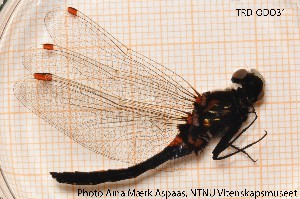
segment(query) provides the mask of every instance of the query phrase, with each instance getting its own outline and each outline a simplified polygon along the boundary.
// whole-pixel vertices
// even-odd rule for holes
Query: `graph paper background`
[[[143,190],[153,190],[184,191],[192,198],[191,189],[225,189],[229,191],[240,191],[246,189],[250,191],[299,191],[300,171],[299,103],[300,99],[300,14],[300,1],[237,1],[183,1],[179,0],[167,1],[103,1],[50,1],[33,0],[29,1],[21,1],[11,19],[0,41],[0,162],[7,184],[4,179],[0,177],[0,198],[12,198],[6,188],[8,184],[15,198],[37,199],[48,198],[90,198],[77,196],[78,189],[105,191],[109,189],[123,191],[130,189]],[[125,163],[111,160],[92,152],[76,143],[38,117],[20,103],[13,94],[13,87],[16,81],[28,73],[22,64],[22,55],[32,46],[52,41],[43,23],[44,16],[50,10],[57,7],[65,8],[72,6],[89,16],[128,47],[164,65],[182,76],[200,92],[229,87],[232,73],[239,68],[254,68],[260,71],[266,81],[265,100],[256,107],[259,117],[257,121],[242,139],[241,144],[245,144],[257,139],[263,135],[265,129],[270,134],[262,141],[246,151],[259,161],[253,163],[242,153],[221,161],[213,161],[211,152],[218,141],[212,141],[202,155],[184,159],[179,164],[181,169],[173,172],[150,171],[136,179],[95,186],[74,186],[59,184],[49,176],[49,171],[73,171],[77,170],[86,171],[125,167]],[[258,9],[284,9],[281,16],[257,16],[254,12]],[[236,8],[253,9],[253,16],[238,16]],[[209,198],[251,198],[249,197],[226,197],[217,195]],[[102,198],[116,198],[107,196]]]

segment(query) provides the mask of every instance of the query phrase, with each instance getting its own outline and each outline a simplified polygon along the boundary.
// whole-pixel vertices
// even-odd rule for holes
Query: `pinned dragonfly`
[[[84,185],[88,185],[119,181],[136,177],[149,170],[153,169],[170,160],[176,159],[193,153],[197,154],[204,149],[212,137],[222,137],[213,151],[213,160],[220,160],[238,153],[243,153],[253,160],[245,150],[260,141],[266,136],[267,132],[258,140],[244,147],[239,147],[233,144],[256,120],[257,116],[253,105],[262,99],[264,95],[264,78],[258,71],[253,69],[249,71],[242,69],[235,72],[232,77],[232,82],[240,86],[236,89],[199,93],[187,82],[180,76],[156,62],[129,49],[84,14],[73,8],[69,7],[68,12],[60,10],[52,10],[45,16],[45,26],[56,44],[44,44],[42,48],[31,48],[24,56],[23,64],[33,75],[24,78],[17,82],[14,89],[16,97],[27,107],[46,121],[80,144],[89,149],[104,156],[132,164],[129,168],[89,172],[50,172],[53,178],[62,183]],[[255,118],[247,127],[241,130],[243,124],[248,118],[249,114],[254,114]],[[229,147],[233,148],[234,152],[221,156],[220,154]]]

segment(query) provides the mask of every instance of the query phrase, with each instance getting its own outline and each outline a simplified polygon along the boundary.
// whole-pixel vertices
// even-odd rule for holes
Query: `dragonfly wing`
[[[163,149],[174,137],[177,133],[177,125],[182,117],[186,117],[186,112],[190,112],[193,108],[194,95],[192,87],[178,75],[156,62],[129,49],[90,19],[78,11],[76,16],[60,10],[52,10],[45,16],[45,24],[50,34],[58,46],[52,46],[52,50],[41,48],[31,48],[25,53],[23,61],[25,67],[32,73],[47,73],[56,74],[62,78],[53,75],[54,79],[48,82],[38,81],[30,78],[26,78],[18,82],[15,87],[16,97],[25,105],[38,115],[82,145],[94,151],[110,158],[132,163],[137,163],[150,157]]]
[[[112,68],[117,71],[121,71],[121,75],[127,79],[126,85],[131,88],[134,88],[134,92],[128,92],[124,94],[127,97],[134,97],[136,100],[137,94],[140,99],[151,99],[152,93],[147,96],[147,92],[153,90],[156,92],[160,91],[164,93],[164,96],[169,95],[174,99],[170,101],[170,106],[174,105],[173,101],[184,103],[178,105],[182,108],[189,106],[194,100],[194,90],[184,79],[169,69],[146,57],[128,48],[120,42],[99,25],[78,10],[76,15],[71,14],[66,11],[56,9],[47,13],[44,21],[48,31],[56,44],[67,49],[71,49],[79,53],[87,56],[104,66]],[[94,79],[91,74],[83,70],[82,73],[92,79]],[[97,70],[94,66],[88,69],[91,71]],[[150,86],[148,85],[153,85],[151,90],[146,88]],[[146,86],[138,82],[145,82]],[[97,84],[97,79],[95,83]]]
[[[121,103],[126,101],[127,106],[137,109],[138,106],[144,106],[151,107],[152,110],[157,110],[152,114],[159,118],[166,117],[176,119],[181,118],[186,116],[186,112],[190,112],[193,108],[193,100],[191,97],[185,96],[173,85],[171,83],[152,76],[131,71],[117,70],[110,66],[103,65],[103,64],[88,57],[61,47],[55,46],[51,46],[52,50],[47,50],[43,48],[31,48],[24,54],[23,63],[25,67],[32,73],[44,73],[59,74],[59,76],[70,79],[98,90],[116,96],[111,100],[121,99],[124,101],[118,101],[115,103]]]
[[[164,148],[173,138],[177,131],[176,125],[172,124],[166,119],[151,118],[146,112],[152,109],[145,110],[143,106],[144,111],[136,109],[128,108],[125,103],[117,103],[113,100],[114,96],[105,93],[76,82],[53,75],[51,81],[42,81],[36,80],[30,77],[26,77],[15,84],[14,91],[17,98],[28,108],[49,123],[83,146],[95,152],[111,158],[134,164],[142,161],[152,156]]]

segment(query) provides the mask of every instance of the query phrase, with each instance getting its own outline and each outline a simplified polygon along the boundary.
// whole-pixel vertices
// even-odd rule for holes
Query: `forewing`
[[[190,110],[195,97],[194,96],[192,87],[181,77],[172,71],[156,62],[129,49],[92,20],[77,10],[76,16],[65,11],[56,9],[49,12],[45,18],[45,24],[48,31],[56,44],[65,48],[83,54],[96,61],[102,66],[111,68],[120,73],[120,77],[126,77],[123,82],[126,86],[125,92],[121,92],[123,97],[131,99],[149,102],[153,104],[163,104],[170,107],[179,107],[184,110]],[[85,70],[80,69],[83,75],[87,76],[96,84],[98,84],[97,72],[92,74]],[[97,64],[90,67],[89,71],[98,71]],[[153,91],[159,94],[161,98],[156,97],[153,101]],[[168,96],[167,99],[164,100],[164,96]]]
[[[142,161],[152,156],[164,148],[173,138],[177,133],[176,125],[169,123],[167,118],[152,118],[151,114],[147,114],[147,110],[132,109],[125,106],[127,103],[115,103],[114,96],[94,89],[82,84],[53,75],[51,81],[44,81],[36,80],[29,76],[19,81],[15,84],[14,91],[16,96],[26,107],[71,138],[85,147],[95,152],[111,158],[134,164]]]
[[[52,50],[47,50],[43,48],[31,48],[24,54],[23,65],[32,73],[46,73],[57,74],[61,77],[75,81],[103,92],[108,93],[116,97],[110,99],[115,101],[115,103],[126,103],[126,106],[133,108],[131,109],[151,109],[152,117],[161,118],[173,118],[173,123],[175,123],[181,118],[186,116],[186,111],[191,111],[193,104],[192,102],[180,96],[172,89],[170,89],[168,82],[157,79],[153,79],[153,77],[138,74],[131,71],[117,70],[111,67],[98,62],[85,56],[61,47],[51,46]],[[150,110],[148,110],[147,116],[150,114]],[[122,99],[121,101],[117,99]]]

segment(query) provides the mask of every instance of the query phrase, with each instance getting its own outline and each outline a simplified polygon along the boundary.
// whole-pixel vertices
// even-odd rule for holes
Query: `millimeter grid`
[[[255,107],[259,117],[257,121],[238,144],[244,145],[258,139],[266,130],[269,134],[263,141],[246,151],[258,161],[254,164],[241,154],[222,161],[211,161],[211,151],[218,142],[212,141],[201,156],[183,159],[179,164],[180,171],[166,172],[153,170],[138,178],[114,184],[107,184],[86,188],[86,190],[103,190],[112,189],[121,191],[130,189],[145,190],[149,189],[153,190],[186,191],[191,198],[191,189],[204,188],[212,191],[217,188],[235,191],[244,189],[261,191],[290,190],[299,189],[299,159],[300,145],[298,132],[299,126],[299,57],[299,19],[297,5],[279,1],[266,3],[245,1],[219,1],[215,4],[199,1],[179,1],[110,1],[109,3],[89,1],[77,3],[72,2],[62,5],[56,1],[38,4],[36,0],[21,4],[1,42],[1,53],[0,57],[1,69],[1,86],[2,96],[0,102],[1,123],[0,156],[1,166],[11,189],[17,198],[76,198],[78,187],[71,187],[57,184],[49,175],[49,171],[87,171],[126,167],[125,163],[107,159],[84,148],[35,115],[16,99],[13,92],[13,87],[16,81],[29,73],[22,64],[22,57],[30,47],[52,41],[47,32],[43,23],[43,19],[46,13],[54,8],[73,6],[91,18],[112,35],[128,47],[162,64],[182,76],[200,92],[225,88],[230,85],[231,73],[240,68],[254,68],[260,71],[266,80],[265,100]],[[282,16],[275,17],[267,16],[237,16],[237,8],[259,9],[268,8],[284,9]],[[1,187],[6,185],[0,181]]]

